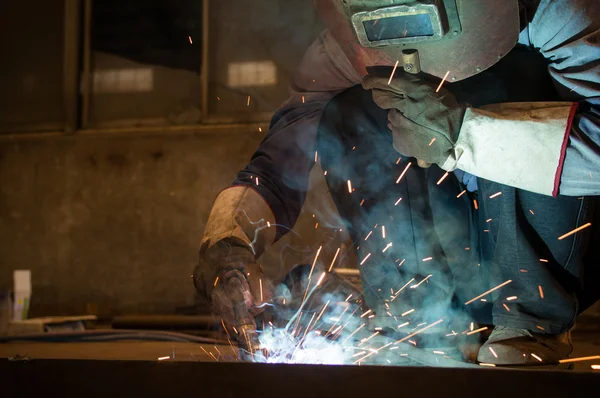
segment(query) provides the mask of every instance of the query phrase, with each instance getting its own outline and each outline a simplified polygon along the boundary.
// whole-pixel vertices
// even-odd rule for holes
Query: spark
[[[436,93],[439,92],[442,87],[443,84],[447,78],[450,72],[451,71],[447,71],[447,72],[442,80],[439,85],[437,89],[436,88]]]
[[[522,273],[526,273],[529,271],[525,269],[521,269],[520,272]]]
[[[366,257],[361,261],[360,265],[362,266],[368,259],[371,255],[371,253],[368,253]]]
[[[441,319],[427,326],[422,329],[411,334],[395,342],[394,344],[398,344],[418,334],[443,322],[443,319]]]
[[[403,265],[403,264],[406,260],[407,259],[403,259],[398,266],[399,266],[399,267]]]
[[[434,354],[441,355],[445,355],[445,352],[441,351],[433,351]]]
[[[318,280],[316,284],[316,286],[319,286],[325,277],[326,273],[324,271]]]
[[[213,288],[214,286],[215,288],[217,284],[219,279],[219,276],[217,276],[214,282]]]
[[[538,261],[547,263],[550,262],[546,259],[541,259]]]
[[[541,358],[537,355],[533,353],[531,353],[531,356],[538,360],[539,362],[543,362],[542,358]]]
[[[542,326],[538,325],[536,325],[536,328],[541,329],[539,330],[545,331],[545,330]]]
[[[452,333],[448,334],[446,334],[446,337],[459,335],[454,331],[452,329]]]
[[[402,324],[397,326],[398,330],[399,329],[405,326],[409,325],[409,322],[406,322]]]
[[[399,61],[396,61],[396,63],[394,67],[391,75],[388,82],[388,85],[390,85],[393,79],[395,73],[399,64]]]
[[[488,329],[488,327],[484,327],[474,330],[471,331],[467,333],[467,335],[471,335],[474,334],[479,333]]]
[[[357,353],[351,356],[354,357],[355,357],[363,355],[367,353],[367,351],[364,351]]]
[[[316,322],[320,319],[328,305],[329,305],[330,301],[331,300],[328,300],[321,311],[319,315],[316,319],[315,324],[316,326]]]
[[[431,274],[429,275],[420,282],[418,284],[411,286],[411,289],[415,289],[420,286],[423,282],[425,282],[432,276]]]
[[[270,222],[268,220],[267,222],[267,227],[270,228],[271,226]]]
[[[367,236],[366,235],[365,241],[368,240],[368,239],[372,234],[373,231],[370,231]]]
[[[399,157],[396,163],[397,166],[401,161],[401,159],[403,158]]]
[[[405,312],[400,316],[404,316],[403,317],[414,312],[416,310],[412,309],[410,310]]]
[[[312,274],[313,271],[315,267],[316,263],[321,251],[323,246],[320,246],[319,249],[318,249],[312,264],[311,270],[308,277],[309,281],[310,281]]]
[[[351,195],[352,191],[352,185],[350,180],[347,181],[348,189],[348,190]]]
[[[379,335],[379,331],[377,331],[374,333],[369,337],[361,340],[361,342],[357,345],[360,346],[362,345],[376,336]]]
[[[596,355],[594,356],[582,357],[559,360],[559,363],[570,363],[574,362],[587,361],[600,359],[600,355]]]
[[[471,322],[470,325],[470,331],[473,331],[474,329],[474,322]]]
[[[259,178],[257,177],[255,179],[257,187],[259,184]]]
[[[330,265],[328,272],[332,272],[331,271],[338,256],[340,252],[341,248],[342,247],[338,248]]]
[[[305,96],[302,96],[302,103],[305,103]]]
[[[318,151],[315,151],[315,162],[319,161],[318,160]]]
[[[510,312],[510,308],[508,307],[506,303],[503,303],[503,305],[508,312]]]
[[[258,128],[259,132],[262,132],[262,128],[260,127]]]
[[[391,246],[392,248],[393,243],[391,242],[389,243],[388,243],[382,251],[382,252],[386,252]]]
[[[492,347],[488,347],[491,352],[494,356],[496,358],[498,358],[498,355],[497,354]]]
[[[540,296],[543,300],[544,298],[544,294],[543,289],[541,285],[538,285],[539,293]]]
[[[249,96],[248,95],[247,102],[247,106],[249,106],[251,101],[251,97]]]
[[[435,142],[437,138],[433,138],[429,144],[428,146],[430,146]]]
[[[315,225],[315,229],[317,229],[319,224],[318,221]]]
[[[558,238],[558,240],[562,240],[582,230],[591,226],[592,224],[590,223],[588,223],[575,229],[565,234]]]
[[[511,297],[507,297],[506,300],[509,301],[515,300],[519,297],[515,296],[509,296]]]
[[[371,313],[373,311],[370,309],[368,310],[361,315],[360,314],[360,318],[362,318],[367,315]]]
[[[324,176],[327,176],[327,173],[329,172],[325,171],[324,172]]]
[[[395,203],[394,207],[395,206],[397,206],[402,200],[402,198],[399,198]]]
[[[446,172],[439,180],[437,183],[437,185],[439,185],[448,177],[449,173],[450,172]]]
[[[383,224],[381,228],[382,230],[382,238],[385,239],[386,237],[386,230],[384,225]]]
[[[480,366],[492,367],[496,367],[496,365],[491,363],[479,363]]]
[[[486,219],[486,223],[488,223],[492,221],[492,218],[491,218],[487,220]]]
[[[360,326],[345,339],[342,343],[342,345],[347,341],[355,334],[360,330],[367,324],[365,323],[364,323]]]
[[[465,250],[466,251],[470,251],[470,247],[466,247]]]
[[[495,287],[476,297],[466,302],[465,305],[467,305],[477,300],[494,291],[512,282],[512,280],[509,280]]]
[[[193,44],[193,40],[192,40],[191,36],[188,36],[189,42],[191,44]]]
[[[478,202],[475,198],[473,201],[475,210],[478,210],[479,209]]]
[[[535,214],[533,211],[534,210],[529,209],[531,210],[529,210],[532,215],[536,215]]]
[[[426,262],[431,260],[434,258],[432,257],[426,257],[428,258],[424,258],[422,261],[422,262]]]
[[[464,190],[456,197],[459,198],[464,195],[467,191],[468,190]]]
[[[364,206],[362,205],[366,202],[365,201],[363,198],[360,203],[360,206]]]
[[[392,301],[400,294],[401,291],[405,289],[408,285],[414,281],[414,278],[413,278],[410,280],[400,289],[398,291],[395,295],[394,299]]]
[[[351,294],[343,301],[348,302],[348,300],[354,295],[352,294]]]
[[[220,101],[221,100],[220,97],[217,96],[217,100]]]
[[[502,195],[502,192],[498,192],[494,194],[489,197],[491,199],[495,198]]]
[[[600,370],[600,365],[591,365],[591,368],[595,370]]]
[[[409,162],[403,171],[398,179],[397,178],[396,184],[398,184],[402,179],[410,167],[411,167],[412,163],[413,162]]]
[[[263,299],[263,292],[262,279],[259,279],[260,293],[261,302],[265,301]]]
[[[171,358],[170,356],[163,356],[165,357],[160,357],[159,356],[158,361],[162,361],[167,360]]]

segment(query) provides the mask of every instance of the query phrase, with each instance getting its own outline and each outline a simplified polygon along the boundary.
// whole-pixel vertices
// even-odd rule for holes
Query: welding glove
[[[435,86],[414,76],[405,74],[388,84],[388,78],[381,78],[369,75],[363,80],[363,88],[372,90],[374,100],[382,109],[388,109],[388,124],[393,134],[394,148],[403,155],[415,157],[421,161],[437,164],[446,171],[460,170],[475,176],[509,186],[545,195],[557,196],[559,188],[571,127],[575,117],[578,104],[569,102],[530,102],[491,104],[476,108],[458,103],[454,96],[442,87],[437,93]]]
[[[393,146],[400,154],[418,159],[423,162],[443,165],[450,157],[459,134],[467,105],[459,103],[451,93],[443,88],[436,92],[436,86],[407,73],[401,76],[394,79],[388,84],[390,78],[378,77],[371,75],[366,76],[362,84],[364,89],[371,90],[374,101],[380,108],[389,110],[388,117],[388,125],[393,134]]]
[[[222,191],[216,199],[210,214],[201,243],[200,260],[193,275],[195,286],[199,294],[211,302],[214,313],[219,316],[228,324],[237,325],[241,322],[251,321],[252,317],[262,312],[271,300],[273,288],[271,282],[265,277],[262,267],[255,261],[262,253],[266,245],[272,243],[275,238],[275,222],[274,217],[268,205],[258,193],[250,187],[236,186]],[[233,311],[241,305],[242,299],[229,291],[230,283],[232,278],[239,279],[242,292],[244,309],[248,312],[250,319],[240,320],[240,314]]]

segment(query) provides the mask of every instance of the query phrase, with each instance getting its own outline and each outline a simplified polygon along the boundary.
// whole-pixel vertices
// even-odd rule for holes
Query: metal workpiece
[[[62,397],[151,396],[190,397],[283,397],[318,397],[391,396],[396,395],[426,397],[476,396],[484,393],[486,397],[542,397],[593,396],[600,385],[600,375],[591,373],[507,370],[498,368],[460,369],[368,366],[299,366],[268,364],[188,362],[62,360],[29,360],[22,358],[0,359],[0,372],[3,376],[3,395],[8,396],[40,396],[51,391],[59,391]]]

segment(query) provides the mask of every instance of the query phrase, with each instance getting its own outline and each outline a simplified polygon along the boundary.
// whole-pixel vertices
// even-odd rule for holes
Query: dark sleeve
[[[277,240],[294,226],[304,202],[308,186],[309,173],[315,161],[316,139],[318,127],[322,113],[329,100],[344,90],[360,82],[361,77],[353,68],[331,35],[326,30],[310,47],[293,79],[291,86],[291,96],[273,116],[269,131],[248,164],[238,175],[232,185],[252,185],[268,203],[277,221]]]

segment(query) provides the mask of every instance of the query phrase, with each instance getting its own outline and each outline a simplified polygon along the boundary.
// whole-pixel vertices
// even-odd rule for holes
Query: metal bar
[[[72,134],[77,130],[78,124],[79,66],[80,21],[81,0],[65,0],[64,43],[63,97],[65,120],[65,134]]]
[[[210,15],[210,0],[203,0],[202,23],[202,53],[201,88],[202,92],[201,101],[202,119],[204,120],[209,118],[209,74],[210,69],[209,54],[209,35],[210,31],[209,27]]]
[[[464,369],[422,367],[364,366],[299,366],[268,364],[159,361],[54,360],[17,358],[0,360],[0,372],[3,376],[2,390],[5,396],[44,396],[50,391],[57,391],[61,397],[152,396],[168,396],[180,398],[204,396],[209,397],[310,397],[314,396],[333,397],[371,396],[386,397],[399,395],[414,397],[433,397],[478,396],[507,398],[514,396],[531,397],[542,396],[546,398],[580,396],[593,396],[600,382],[600,375],[589,372],[510,370],[498,368]]]
[[[92,61],[91,44],[92,16],[92,0],[84,0],[84,12],[83,41],[83,66],[82,89],[82,109],[81,124],[82,128],[87,128],[89,124],[90,107],[91,93],[92,89],[91,84],[91,65]]]

